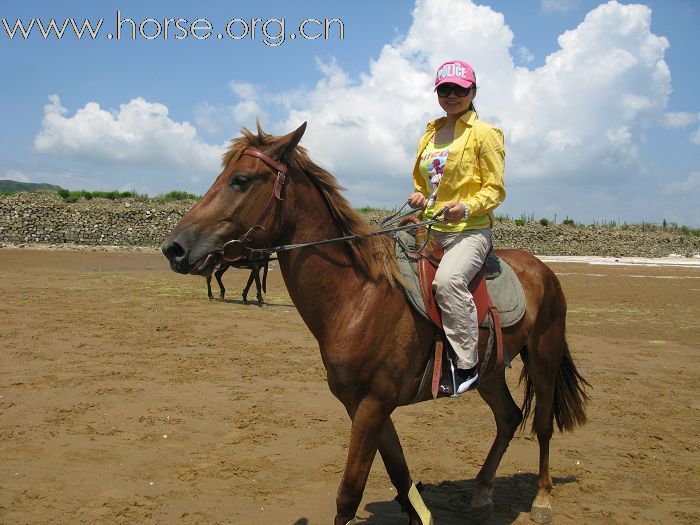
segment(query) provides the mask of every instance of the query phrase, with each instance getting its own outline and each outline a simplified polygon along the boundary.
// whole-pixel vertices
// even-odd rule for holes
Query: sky
[[[672,222],[700,228],[700,79],[696,57],[700,44],[700,0],[652,0],[640,3],[586,0],[443,0],[330,2],[326,1],[206,2],[151,1],[53,2],[3,0],[0,9],[0,64],[5,78],[0,84],[0,179],[57,184],[67,189],[130,190],[154,195],[175,189],[204,194],[220,170],[220,158],[229,140],[239,135],[241,127],[255,128],[256,116],[264,130],[281,135],[309,122],[301,143],[315,160],[337,176],[353,206],[400,207],[412,190],[411,176],[417,145],[428,121],[443,115],[432,88],[436,68],[447,59],[464,59],[474,67],[479,89],[475,104],[479,118],[502,129],[506,138],[506,199],[496,214],[584,222]],[[46,32],[52,18],[59,30],[66,23],[62,37]],[[86,18],[91,24],[79,39],[71,23],[80,31]]]

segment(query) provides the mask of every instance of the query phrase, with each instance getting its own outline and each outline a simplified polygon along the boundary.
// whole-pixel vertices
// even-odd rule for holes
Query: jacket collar
[[[476,111],[468,111],[458,119],[457,124],[460,124],[466,127],[472,127],[476,118]],[[446,117],[442,117],[428,123],[426,131],[428,132],[432,132],[439,128],[445,123]]]

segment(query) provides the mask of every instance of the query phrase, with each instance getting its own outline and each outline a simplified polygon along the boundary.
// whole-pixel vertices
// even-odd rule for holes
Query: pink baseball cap
[[[453,83],[463,87],[468,88],[476,82],[474,70],[469,64],[463,61],[455,60],[444,62],[437,70],[435,81],[435,90],[440,85],[446,83]]]

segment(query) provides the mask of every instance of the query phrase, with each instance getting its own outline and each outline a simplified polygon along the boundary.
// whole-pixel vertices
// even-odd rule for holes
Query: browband
[[[248,147],[243,151],[242,155],[246,155],[253,156],[258,158],[282,174],[286,174],[287,170],[286,166],[276,161],[268,155],[252,147]]]

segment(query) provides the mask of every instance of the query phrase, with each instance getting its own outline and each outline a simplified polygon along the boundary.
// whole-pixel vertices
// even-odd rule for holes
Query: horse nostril
[[[174,241],[167,246],[163,249],[164,253],[168,259],[173,260],[181,259],[185,255],[185,251],[183,247],[178,243]]]

